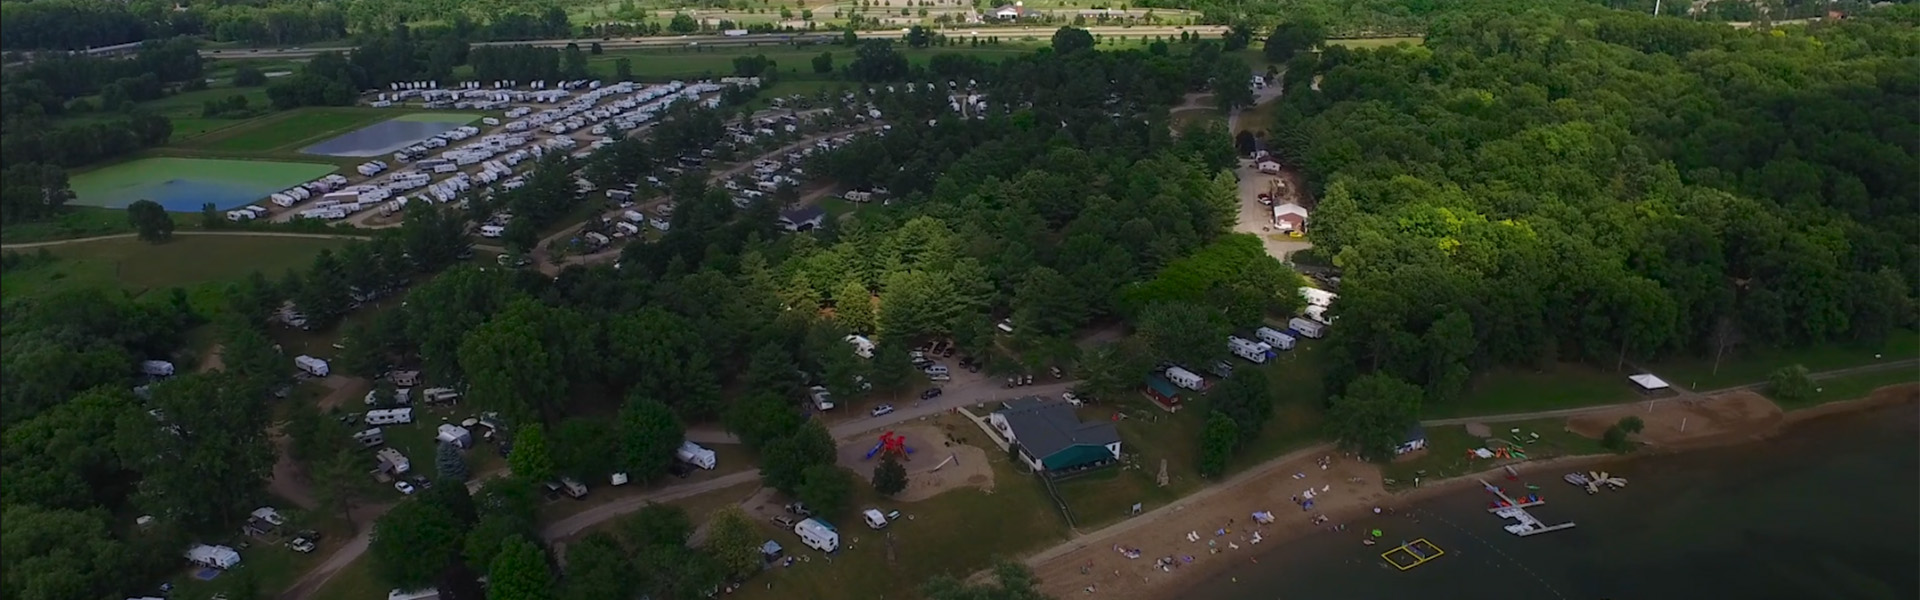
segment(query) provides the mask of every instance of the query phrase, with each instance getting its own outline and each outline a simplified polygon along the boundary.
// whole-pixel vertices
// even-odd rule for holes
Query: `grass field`
[[[245,119],[207,118],[202,116],[202,107],[206,101],[222,101],[237,94],[246,97],[250,107],[268,107],[269,103],[263,87],[236,88],[229,86],[221,86],[205,90],[182,93],[151,101],[137,104],[143,109],[166,117],[172,122],[173,128],[172,140],[177,142],[198,137],[217,130],[243,123]],[[59,123],[80,123],[108,120],[118,118],[119,114],[103,111],[97,111],[60,118]],[[86,98],[90,102],[98,106],[98,96]]]
[[[1799,364],[1814,372],[1818,372],[1920,357],[1920,332],[1909,330],[1896,330],[1883,343],[1871,344],[1837,342],[1797,348],[1733,350],[1723,357],[1717,369],[1711,357],[1668,360],[1648,366],[1673,386],[1703,391],[1766,381],[1771,373],[1783,367]]]
[[[1563,409],[1631,401],[1636,397],[1624,373],[1614,373],[1579,364],[1563,363],[1542,371],[1530,371],[1499,367],[1478,377],[1467,392],[1457,402],[1423,405],[1421,418],[1431,419]]]
[[[1495,468],[1505,463],[1498,460],[1468,458],[1467,451],[1484,447],[1494,451],[1500,443],[1488,444],[1486,440],[1468,434],[1463,426],[1427,428],[1427,449],[1421,453],[1383,466],[1382,473],[1391,490],[1415,486],[1421,481],[1431,481]],[[1516,438],[1527,441],[1521,447],[1530,461],[1565,456],[1600,454],[1610,452],[1597,441],[1566,431],[1563,418],[1497,424],[1491,427],[1492,435],[1509,442]]]
[[[290,268],[306,268],[321,249],[339,249],[347,240],[306,238],[240,236],[181,236],[168,243],[155,245],[129,238],[84,242],[50,247],[46,250],[58,259],[50,264],[0,273],[0,295],[11,297],[78,288],[121,288],[137,294],[173,287],[188,287],[192,296],[217,293],[217,287],[257,270],[275,278]]]
[[[272,193],[334,172],[338,167],[328,164],[160,157],[121,162],[74,174],[71,181],[76,205],[121,208],[142,199],[155,201],[173,212],[197,212],[202,203],[210,203],[223,210],[257,201]]]
[[[207,136],[187,146],[196,148],[227,152],[260,152],[290,149],[305,143],[316,142],[339,133],[380,120],[386,114],[356,110],[346,111],[316,108],[303,108],[262,118],[217,135]]]
[[[130,233],[134,231],[127,219],[127,213],[121,210],[84,206],[68,206],[63,214],[53,219],[37,221],[19,221],[6,223],[0,227],[0,239],[8,243],[29,243],[41,241]],[[176,231],[197,229],[197,221],[189,218],[185,215],[175,215]]]
[[[1882,387],[1903,384],[1920,383],[1920,374],[1909,368],[1895,368],[1826,379],[1816,381],[1816,393],[1810,398],[1797,402],[1791,402],[1780,399],[1763,389],[1762,393],[1785,409],[1790,410],[1812,407],[1830,402],[1863,398]]]

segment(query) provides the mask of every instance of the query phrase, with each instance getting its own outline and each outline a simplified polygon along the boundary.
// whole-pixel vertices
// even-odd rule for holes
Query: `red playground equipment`
[[[910,460],[910,454],[915,451],[911,448],[906,446],[904,436],[898,435],[891,431],[883,433],[878,443],[866,453],[864,459],[871,459],[877,454],[897,457],[903,461]]]

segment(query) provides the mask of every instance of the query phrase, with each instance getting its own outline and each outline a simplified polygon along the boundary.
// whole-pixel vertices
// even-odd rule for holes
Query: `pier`
[[[1573,528],[1576,523],[1568,522],[1549,526],[1524,510],[1528,507],[1543,505],[1545,501],[1536,497],[1520,501],[1516,501],[1499,488],[1483,480],[1479,480],[1487,491],[1500,499],[1501,503],[1489,509],[1489,512],[1504,519],[1511,519],[1518,522],[1504,526],[1505,530],[1517,536],[1524,537],[1554,531]]]

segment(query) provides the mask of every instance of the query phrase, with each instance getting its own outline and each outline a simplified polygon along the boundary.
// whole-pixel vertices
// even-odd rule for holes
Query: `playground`
[[[71,183],[77,205],[122,209],[139,199],[151,200],[174,212],[199,213],[203,204],[210,203],[218,210],[225,210],[257,201],[273,192],[306,182],[337,170],[334,165],[267,161],[202,159],[165,157],[133,160],[74,174]]]
[[[908,473],[908,488],[894,498],[899,501],[910,502],[927,499],[953,489],[973,487],[991,491],[995,481],[985,451],[977,446],[950,441],[946,432],[933,426],[913,425],[880,432],[840,446],[837,453],[838,465],[853,471],[870,484],[876,466],[889,454],[899,456]],[[960,429],[959,435],[983,435],[977,430]]]

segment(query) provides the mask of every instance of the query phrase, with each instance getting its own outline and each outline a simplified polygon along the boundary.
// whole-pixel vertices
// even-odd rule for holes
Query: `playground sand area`
[[[907,489],[893,497],[897,501],[910,502],[928,499],[946,491],[968,487],[993,491],[993,474],[984,450],[977,446],[953,440],[942,428],[929,425],[913,425],[891,429],[893,433],[904,437],[906,446],[914,450],[903,463],[908,473]],[[877,453],[871,460],[865,457],[878,441],[880,434],[876,433],[871,438],[840,445],[837,452],[837,464],[854,472],[865,482],[871,483],[875,467],[880,464],[881,458]]]
[[[1732,442],[1770,434],[1786,422],[1785,415],[1775,403],[1752,391],[1735,391],[1709,396],[1671,397],[1622,406],[1609,410],[1575,416],[1568,419],[1566,430],[1582,436],[1597,439],[1602,437],[1607,429],[1626,417],[1639,417],[1645,426],[1634,439],[1654,447],[1665,449]]]

